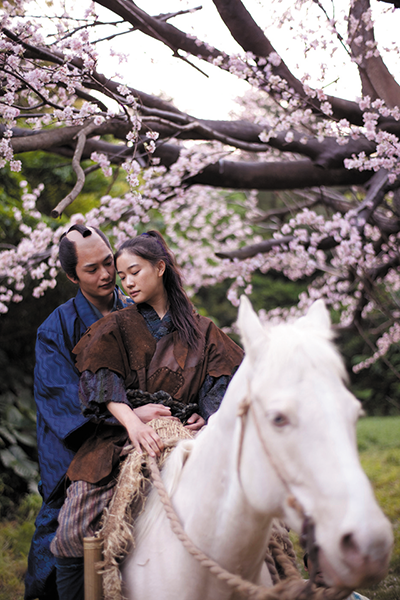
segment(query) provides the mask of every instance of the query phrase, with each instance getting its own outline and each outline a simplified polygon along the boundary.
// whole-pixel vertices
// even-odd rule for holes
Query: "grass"
[[[362,466],[373,486],[376,498],[383,511],[392,523],[395,540],[388,575],[382,582],[373,588],[356,590],[371,600],[400,600],[400,417],[368,417],[360,420],[357,427],[357,437],[359,453]],[[298,558],[298,564],[302,571],[304,577],[308,577],[302,568],[302,560],[303,552],[294,533],[290,535]]]
[[[395,540],[388,577],[375,588],[359,591],[373,600],[400,600],[400,594],[400,416],[396,417],[372,417],[361,419],[358,425],[357,434],[361,463],[374,488],[377,501],[386,515],[392,523]]]
[[[395,537],[395,544],[387,578],[374,588],[358,591],[372,600],[400,600],[400,417],[368,417],[360,420],[357,431],[358,446],[362,465],[374,488],[377,500],[392,524]],[[23,598],[24,586],[23,582],[30,542],[34,529],[34,519],[40,507],[40,498],[36,495],[28,495],[22,502],[13,520],[0,522],[0,600],[19,600]],[[302,553],[297,540],[292,537],[301,564]]]
[[[30,494],[23,499],[13,519],[9,521],[2,521],[0,524],[0,600],[22,600],[24,593],[24,578],[26,570],[27,560],[31,539],[35,528],[34,523],[35,517],[41,505],[41,499],[39,495],[35,494]]]

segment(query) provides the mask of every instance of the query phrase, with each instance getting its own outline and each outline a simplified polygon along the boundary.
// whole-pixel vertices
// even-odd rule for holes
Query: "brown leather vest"
[[[107,368],[119,374],[124,378],[126,387],[139,389],[153,393],[160,390],[168,392],[173,398],[186,404],[195,402],[200,388],[207,374],[216,377],[232,374],[233,370],[241,363],[243,351],[209,319],[197,315],[200,332],[200,341],[195,349],[189,348],[180,338],[176,331],[166,335],[157,342],[148,329],[145,321],[134,305],[122,310],[112,313],[91,326],[74,349],[76,356],[76,366],[80,372],[88,370],[94,373],[101,368]]]
[[[165,336],[157,342],[148,330],[145,320],[138,311],[135,305],[119,311],[112,313],[91,326],[74,349],[77,368],[81,372],[88,370],[95,373],[102,368],[107,368],[124,377],[126,387],[136,388],[153,393],[160,390],[166,391],[175,399],[187,404],[196,402],[198,393],[207,374],[216,377],[224,375],[230,376],[235,368],[239,366],[243,356],[242,350],[209,319],[197,315],[201,336],[196,349],[189,348],[180,339],[176,331]],[[100,424],[95,434],[83,443],[72,461],[66,476],[72,481],[83,480],[100,486],[109,480],[118,464],[120,455],[128,436],[123,427]]]

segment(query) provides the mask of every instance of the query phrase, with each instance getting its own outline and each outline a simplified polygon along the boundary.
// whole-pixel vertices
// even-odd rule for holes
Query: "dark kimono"
[[[33,537],[28,559],[28,569],[25,581],[25,600],[31,600],[36,597],[53,599],[56,595],[55,586],[55,560],[48,547],[56,531],[58,513],[64,499],[64,484],[66,472],[75,452],[93,430],[93,425],[81,412],[78,392],[79,374],[74,364],[73,349],[88,328],[101,317],[79,290],[76,296],[54,310],[39,328],[37,333],[34,390],[37,413],[37,441],[41,480],[39,489],[44,501],[36,520],[36,530]],[[133,302],[115,287],[113,311],[121,309]]]

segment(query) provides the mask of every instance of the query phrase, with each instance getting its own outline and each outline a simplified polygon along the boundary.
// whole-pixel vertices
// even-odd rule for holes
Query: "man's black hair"
[[[78,260],[76,249],[76,244],[72,241],[68,239],[67,234],[73,231],[77,231],[85,238],[92,235],[92,230],[81,224],[75,224],[70,227],[68,231],[62,234],[59,243],[59,257],[62,268],[67,275],[74,279],[78,279],[76,272],[76,267]],[[91,227],[103,240],[112,252],[112,248],[108,239],[102,231],[95,227]]]

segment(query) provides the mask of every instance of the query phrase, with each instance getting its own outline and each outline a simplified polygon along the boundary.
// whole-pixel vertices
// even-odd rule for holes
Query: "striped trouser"
[[[51,543],[50,548],[55,557],[83,557],[83,538],[93,536],[99,528],[101,518],[104,508],[108,506],[114,492],[116,480],[112,479],[108,484],[100,486],[82,481],[73,482],[68,488],[67,495],[58,517],[58,527],[54,538]]]

